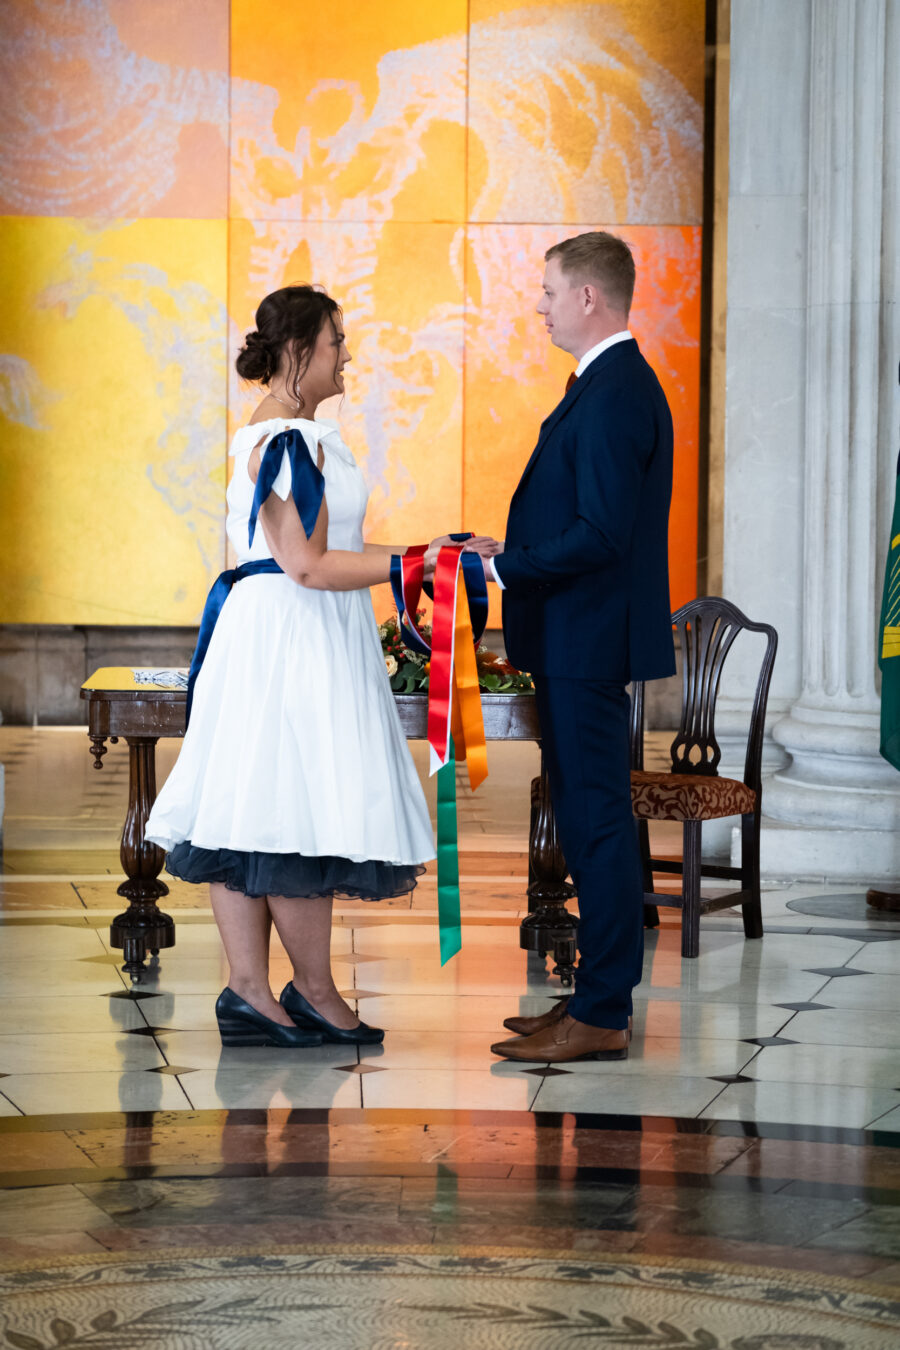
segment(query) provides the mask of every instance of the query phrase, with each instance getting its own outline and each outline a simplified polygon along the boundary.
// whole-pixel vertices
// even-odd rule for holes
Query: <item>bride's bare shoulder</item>
[[[276,400],[270,395],[266,395],[257,406],[246,425],[252,426],[260,422],[273,420],[283,414],[283,409],[279,413],[279,406]]]

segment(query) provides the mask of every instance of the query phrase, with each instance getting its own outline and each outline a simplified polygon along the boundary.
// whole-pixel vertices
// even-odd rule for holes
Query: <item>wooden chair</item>
[[[732,603],[715,596],[691,601],[672,616],[672,623],[681,640],[683,696],[680,727],[671,747],[671,771],[655,772],[643,769],[644,686],[635,682],[632,692],[631,750],[633,811],[637,818],[644,875],[644,902],[650,912],[658,905],[682,908],[682,956],[698,956],[700,914],[740,904],[746,938],[763,936],[760,896],[761,759],[767,700],[777,645],[777,633],[771,625],[751,623]],[[742,630],[766,634],[767,641],[756,689],[742,781],[718,776],[721,753],[714,733],[714,715],[723,664],[736,637]],[[741,864],[738,868],[701,862],[702,821],[741,815]],[[683,830],[683,862],[651,858],[648,820],[681,821]],[[715,899],[701,898],[701,878],[740,879],[741,889]],[[653,871],[683,876],[681,895],[653,893]],[[648,913],[648,927],[656,918]]]

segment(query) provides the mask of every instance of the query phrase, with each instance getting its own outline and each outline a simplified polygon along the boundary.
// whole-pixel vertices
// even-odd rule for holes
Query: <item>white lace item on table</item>
[[[135,683],[141,685],[151,685],[176,690],[186,690],[188,686],[188,668],[168,668],[164,669],[136,668],[132,672]]]

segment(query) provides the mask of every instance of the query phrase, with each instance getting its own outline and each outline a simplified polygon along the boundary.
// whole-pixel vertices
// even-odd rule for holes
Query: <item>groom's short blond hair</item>
[[[623,239],[604,231],[591,231],[568,239],[554,245],[545,252],[545,261],[556,258],[562,272],[573,286],[592,283],[599,287],[610,307],[623,310],[627,317],[631,307],[635,281],[635,265],[630,247]]]

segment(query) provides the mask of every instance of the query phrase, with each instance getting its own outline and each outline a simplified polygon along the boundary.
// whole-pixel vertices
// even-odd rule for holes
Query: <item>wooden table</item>
[[[101,769],[108,744],[123,738],[129,749],[129,799],[119,855],[127,879],[117,889],[130,905],[111,922],[111,945],[124,949],[124,968],[135,981],[144,967],[147,950],[154,954],[175,944],[175,921],[158,908],[157,902],[169,889],[159,878],[166,852],[145,838],[145,826],[156,796],[155,747],[159,738],[184,736],[186,692],[136,683],[131,668],[105,668],[97,670],[81,688],[81,697],[88,702],[88,732],[95,769]],[[529,844],[528,914],[520,926],[520,946],[544,956],[552,949],[556,963],[554,970],[565,986],[572,983],[576,946],[577,919],[564,906],[574,894],[557,836],[542,755],[540,775],[532,781]],[[533,696],[517,694],[482,694],[486,738],[490,740],[541,740]],[[401,724],[408,739],[425,739],[427,732],[427,697],[422,694],[395,696]]]

